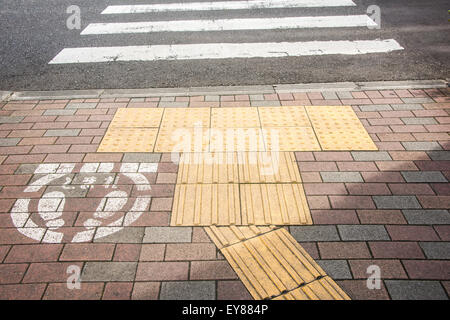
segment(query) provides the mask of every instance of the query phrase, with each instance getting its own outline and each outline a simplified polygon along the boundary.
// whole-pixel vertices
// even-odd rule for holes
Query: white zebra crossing
[[[141,46],[68,48],[63,50],[50,62],[51,64],[74,63],[103,62],[128,61],[182,60],[205,59],[246,58],[258,57],[267,58],[337,54],[354,55],[370,53],[383,53],[403,49],[394,39],[387,40],[351,41],[322,41],[267,43],[225,43],[203,44],[168,45]]]
[[[357,6],[352,0],[251,0],[247,1],[228,1],[206,2],[177,3],[161,4],[137,5],[116,5],[108,6],[101,14],[116,14],[139,13],[149,13],[175,11],[193,11],[226,10],[249,9],[291,8],[310,7],[326,7],[349,6]]]
[[[87,26],[81,33],[81,35],[98,34],[143,33],[158,32],[187,32],[210,31],[239,30],[258,30],[281,29],[317,28],[351,27],[378,26],[375,22],[366,15],[354,15],[352,16],[324,16],[302,17],[246,19],[229,19],[207,20],[187,20],[167,21],[145,22],[109,23],[94,23]]]
[[[339,40],[291,42],[229,43],[210,43],[163,45],[148,45],[66,48],[57,54],[48,64],[94,63],[124,61],[192,60],[204,59],[261,58],[293,57],[317,55],[358,55],[372,53],[386,53],[404,49],[395,39],[376,39],[374,40],[357,40],[351,41]],[[319,28],[373,27],[378,25],[367,15],[316,16],[269,18],[195,20],[151,21],[112,23],[91,23],[82,31],[80,35],[132,34],[162,32],[202,32],[231,30],[235,31],[244,30],[265,30]],[[243,1],[197,2],[141,5],[126,5],[108,6],[101,14],[117,14],[148,13],[174,11],[193,11],[274,8],[349,6],[356,6],[352,0],[273,0],[267,1],[251,0]]]

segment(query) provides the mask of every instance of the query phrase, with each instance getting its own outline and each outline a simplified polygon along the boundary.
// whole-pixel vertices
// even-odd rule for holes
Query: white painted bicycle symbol
[[[115,179],[113,175],[103,175],[104,181],[100,184],[95,184],[99,174],[111,173],[114,167],[114,163],[86,163],[80,169],[78,178],[82,178],[78,185],[73,184],[73,171],[76,164],[40,164],[33,173],[42,175],[25,188],[24,193],[35,193],[47,188],[40,199],[25,198],[17,199],[11,211],[11,216],[13,223],[20,233],[32,239],[48,243],[59,243],[63,241],[76,242],[87,242],[107,236],[119,231],[136,221],[148,209],[151,199],[148,193],[151,189],[150,183],[144,173],[157,172],[158,163],[122,163]],[[83,221],[81,229],[68,239],[66,222],[63,218],[63,213],[72,209],[67,207],[67,193],[76,189],[79,191],[83,189],[92,190],[95,185],[103,197],[89,199],[98,199],[98,206],[93,214]],[[120,189],[116,182],[119,176],[122,180],[129,179],[128,185],[134,185],[140,195],[129,199],[129,192]],[[49,191],[48,186],[53,186]]]

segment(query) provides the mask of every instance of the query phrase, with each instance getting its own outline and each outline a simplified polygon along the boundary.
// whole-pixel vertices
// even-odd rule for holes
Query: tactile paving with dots
[[[156,128],[109,128],[102,140],[97,152],[153,152],[154,147],[158,131]]]
[[[232,108],[213,108],[211,114],[211,128],[255,128],[261,126],[260,122],[257,108],[247,107],[236,107]]]
[[[271,107],[211,108],[122,108],[118,110],[105,136],[104,142],[99,146],[98,152],[151,152],[149,144],[141,141],[148,138],[148,131],[118,131],[112,129],[129,128],[160,128],[157,138],[157,147],[154,152],[173,152],[180,142],[190,142],[190,146],[185,146],[177,151],[194,152],[274,151],[308,151],[329,150],[377,150],[376,146],[353,111],[351,107],[337,106],[333,107],[309,106],[305,107]],[[193,129],[201,126],[205,131],[199,148]],[[185,129],[185,134],[190,136],[181,141],[178,133],[179,129]],[[131,134],[136,139],[136,143],[132,147],[128,138]],[[120,137],[116,134],[124,132],[126,137]]]
[[[164,113],[161,124],[161,128],[181,128],[204,127],[210,127],[210,118],[211,108],[165,108]]]
[[[266,149],[264,143],[263,136],[261,128],[212,128],[210,135],[210,152],[224,152],[247,151],[265,151]]]
[[[311,127],[311,124],[308,118],[305,108],[302,106],[284,106],[282,107],[258,107],[258,110],[262,127]]]
[[[111,128],[119,127],[130,128],[157,128],[160,126],[162,115],[164,110],[157,108],[119,108],[115,114],[113,119],[110,125]]]
[[[266,151],[316,151],[320,150],[320,146],[318,142],[315,134],[312,128],[308,127],[270,127],[272,128],[265,127],[263,130],[264,141],[266,146]]]
[[[175,128],[161,127],[159,131],[154,150],[154,152],[164,152],[168,153],[173,152],[207,152],[209,149],[209,129],[200,127],[194,128]]]
[[[347,106],[319,106],[307,106],[306,110],[313,126],[320,144],[323,150],[378,150],[378,149],[351,107]]]

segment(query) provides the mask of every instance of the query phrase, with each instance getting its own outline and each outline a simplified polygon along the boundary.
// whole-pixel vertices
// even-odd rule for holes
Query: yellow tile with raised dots
[[[104,137],[97,151],[100,152],[153,152],[158,129],[152,128],[109,128]]]
[[[322,149],[327,151],[334,150],[379,150],[350,106],[307,106],[306,109]]]
[[[162,115],[164,110],[159,108],[119,108],[116,113],[110,125],[111,128],[121,127],[132,128],[157,128],[160,126]]]
[[[177,128],[168,127],[164,128],[160,128],[156,142],[154,152],[207,152],[209,149],[209,129],[200,127],[194,128]]]
[[[308,127],[263,127],[263,131],[264,139],[267,151],[315,151],[320,150],[320,146],[312,128]]]
[[[282,107],[258,107],[258,110],[262,127],[311,127],[311,124],[309,120],[304,107],[302,106],[284,106]]]
[[[164,113],[161,124],[161,128],[181,128],[204,127],[210,127],[210,116],[211,108],[165,108]]]
[[[250,128],[261,127],[260,123],[257,108],[247,107],[235,107],[231,108],[213,108],[211,112],[211,128]]]
[[[264,141],[261,128],[211,128],[210,135],[210,152],[232,152],[261,151],[265,151]]]

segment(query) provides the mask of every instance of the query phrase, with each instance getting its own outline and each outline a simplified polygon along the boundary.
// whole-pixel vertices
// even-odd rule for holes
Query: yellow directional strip
[[[256,299],[324,299],[342,300],[350,298],[338,286],[295,240],[285,229],[275,229],[271,227],[258,228],[242,227],[207,227],[206,231],[242,281],[252,296]]]
[[[232,153],[183,153],[180,158],[178,173],[177,184],[229,183],[300,183],[301,180],[294,154],[291,152],[236,152]]]
[[[278,153],[252,153],[240,152],[238,153],[189,153],[181,155],[177,183],[175,190],[171,221],[171,226],[247,225],[312,225],[312,221],[294,154],[286,152]]]
[[[350,106],[288,106],[278,107],[205,108],[122,108],[118,109],[97,152],[181,152],[181,147],[184,143],[183,152],[207,152],[296,151],[345,150],[377,150],[376,146]],[[130,147],[129,140],[145,140],[145,142]],[[157,129],[150,137],[148,129]],[[194,130],[203,127],[203,131]]]

